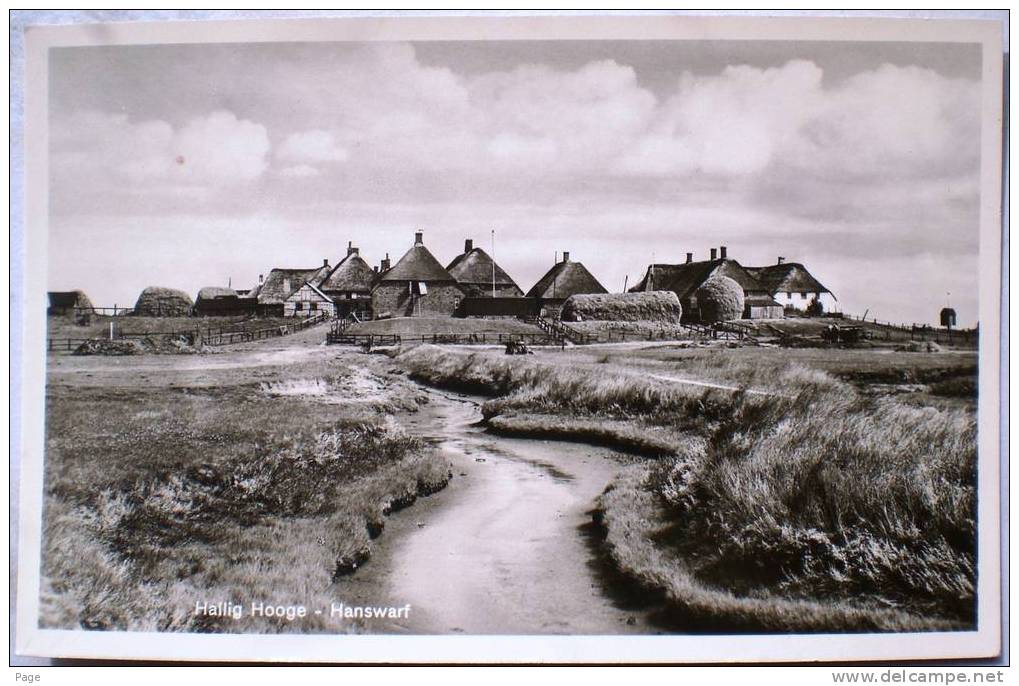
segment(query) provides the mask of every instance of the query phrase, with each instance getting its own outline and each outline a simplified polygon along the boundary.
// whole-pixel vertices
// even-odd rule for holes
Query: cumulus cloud
[[[126,113],[74,111],[80,87],[51,124],[52,208],[65,215],[267,211],[289,218],[317,215],[332,232],[337,217],[361,206],[357,227],[433,226],[461,237],[481,220],[508,227],[548,253],[572,241],[590,247],[592,269],[618,284],[653,251],[675,255],[725,241],[737,255],[742,247],[753,262],[796,250],[805,261],[834,264],[842,257],[892,252],[905,266],[919,254],[976,255],[979,214],[980,82],[922,68],[869,61],[854,74],[849,67],[832,76],[811,59],[795,59],[768,67],[718,61],[711,69],[660,61],[656,79],[619,59],[555,59],[562,45],[545,53],[536,45],[533,63],[500,62],[498,69],[425,64],[412,45],[382,42],[259,46],[258,69],[238,68],[244,59],[201,60],[181,46],[178,60],[122,65],[131,78],[106,73],[106,60],[93,67],[116,98],[95,98],[88,106],[117,101]],[[868,285],[837,276],[831,287],[852,301],[869,303]],[[530,249],[511,268],[525,276],[535,267]],[[209,78],[193,79],[195,64],[211,64]],[[153,87],[155,69],[180,74]],[[119,83],[143,83],[144,97],[123,90]],[[613,240],[627,243],[624,255]]]
[[[318,176],[321,174],[320,170],[314,166],[303,164],[298,165],[283,167],[279,172],[281,176],[293,178],[306,178]]]
[[[348,151],[341,146],[332,132],[319,129],[314,129],[290,134],[282,143],[276,152],[276,156],[281,160],[287,162],[312,163],[324,163],[341,162],[347,160],[349,156]]]
[[[191,119],[178,129],[161,120],[133,122],[125,115],[96,112],[82,112],[55,123],[53,128],[52,159],[55,177],[68,183],[81,183],[98,191],[105,185],[124,186],[139,188],[211,187],[241,183],[256,179],[266,170],[269,147],[268,134],[264,126],[242,119],[227,111],[217,111]]]

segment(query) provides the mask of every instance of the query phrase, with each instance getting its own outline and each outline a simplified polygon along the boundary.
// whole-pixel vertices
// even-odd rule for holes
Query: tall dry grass
[[[487,418],[505,429],[577,438],[586,432],[601,442],[611,442],[616,425],[619,445],[641,448],[633,439],[644,426],[650,435],[666,426],[674,429],[674,448],[627,497],[611,499],[606,521],[641,521],[627,512],[644,493],[661,507],[650,554],[633,552],[649,542],[637,535],[618,539],[613,552],[620,566],[681,598],[691,595],[682,588],[723,589],[734,602],[767,599],[792,603],[767,627],[785,629],[801,620],[800,627],[828,630],[837,625],[801,603],[827,603],[844,617],[843,627],[871,628],[972,626],[975,620],[976,415],[970,410],[911,406],[892,399],[867,396],[822,372],[787,364],[760,364],[747,357],[706,356],[696,375],[769,391],[771,395],[704,389],[648,378],[617,355],[604,364],[579,362],[574,358],[539,360],[418,348],[399,358],[415,378],[432,384],[498,396],[484,405]],[[684,560],[682,577],[665,565],[653,573],[647,572],[671,553]],[[895,612],[907,619],[877,621],[872,617]]]
[[[275,387],[294,375],[323,374],[330,388],[344,393],[353,377],[342,360],[315,364],[203,370],[201,386],[179,386],[183,374],[149,381],[122,374],[96,372],[92,383],[51,384],[48,393],[41,625],[50,628],[259,632],[348,630],[314,614],[297,622],[247,616],[235,622],[194,614],[196,600],[329,607],[333,579],[354,570],[368,559],[388,514],[445,485],[449,466],[418,440],[406,434],[386,415],[414,399],[413,386],[399,379],[386,380],[378,402],[335,405],[311,395],[270,395],[263,386]]]

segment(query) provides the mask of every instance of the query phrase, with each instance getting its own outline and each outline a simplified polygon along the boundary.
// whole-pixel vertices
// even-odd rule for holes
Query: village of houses
[[[348,243],[346,255],[333,267],[326,258],[321,266],[301,269],[274,267],[251,290],[204,288],[197,294],[195,314],[258,312],[305,318],[322,312],[339,317],[354,315],[378,318],[424,316],[535,316],[542,312],[554,316],[571,296],[609,293],[594,273],[567,251],[527,292],[483,249],[467,238],[461,251],[445,267],[425,244],[423,232],[418,231],[410,248],[393,264],[388,254],[372,266],[352,243]],[[746,266],[728,257],[723,245],[696,259],[693,252],[686,253],[684,262],[649,265],[643,278],[629,290],[630,294],[670,290],[681,303],[684,321],[711,323],[716,313],[698,305],[698,294],[707,281],[724,277],[737,283],[742,292],[742,311],[732,318],[781,318],[787,309],[804,313],[828,310],[835,297],[802,265],[778,257],[775,264],[757,267]]]
[[[527,292],[486,251],[467,237],[460,252],[444,266],[426,245],[423,232],[417,230],[410,247],[394,264],[388,252],[377,264],[371,264],[350,241],[345,254],[334,266],[327,257],[320,266],[301,268],[271,267],[252,288],[202,287],[193,301],[187,293],[168,287],[149,287],[140,295],[132,313],[147,316],[236,316],[344,318],[358,321],[406,317],[514,317],[524,319],[546,318],[573,321],[613,318],[629,320],[644,316],[691,324],[708,324],[737,319],[779,319],[787,314],[816,315],[831,310],[835,296],[801,264],[778,257],[773,265],[747,266],[728,256],[726,246],[710,247],[701,256],[689,251],[681,261],[648,265],[642,278],[625,294],[612,295],[586,265],[566,251]],[[71,308],[92,309],[86,294],[78,292],[50,293],[50,314]],[[593,301],[612,303],[601,315],[598,307],[563,308],[571,298],[582,301],[584,296],[608,296]],[[656,305],[657,316],[648,316],[647,303]]]

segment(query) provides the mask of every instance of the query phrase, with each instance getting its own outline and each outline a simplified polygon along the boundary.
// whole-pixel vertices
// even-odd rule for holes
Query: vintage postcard
[[[25,35],[25,281],[22,374],[17,652],[32,656],[179,660],[347,662],[744,662],[980,658],[1000,651],[1000,380],[1002,73],[1001,25],[997,21],[656,16],[459,16],[84,24],[29,28]]]

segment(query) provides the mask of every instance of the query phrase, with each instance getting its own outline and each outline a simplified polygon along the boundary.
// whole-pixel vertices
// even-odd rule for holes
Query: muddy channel
[[[421,634],[619,634],[661,632],[649,621],[648,601],[627,591],[605,562],[599,532],[592,524],[591,511],[597,498],[627,459],[609,449],[576,443],[499,437],[486,433],[481,424],[480,399],[429,389],[430,402],[416,413],[399,418],[408,430],[434,443],[439,454],[452,465],[453,478],[447,488],[390,517],[370,561],[360,572],[335,584],[334,593],[348,603],[412,605],[408,620],[375,622],[363,628],[369,632]]]

